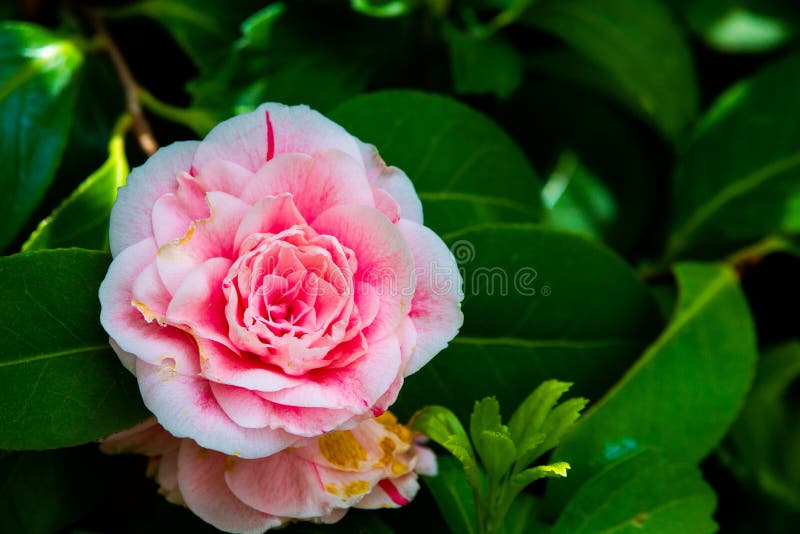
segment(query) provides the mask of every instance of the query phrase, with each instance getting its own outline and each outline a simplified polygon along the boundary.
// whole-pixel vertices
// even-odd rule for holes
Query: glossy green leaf
[[[800,91],[800,54],[795,54],[731,88],[720,97],[700,123],[675,175],[673,191],[675,214],[667,252],[668,259],[684,256],[717,256],[744,242],[755,240],[773,232],[799,232],[800,227],[800,134],[794,115],[798,104],[797,95]]]
[[[756,378],[739,418],[732,428],[724,448],[725,454],[733,468],[748,486],[757,488],[762,492],[800,512],[800,458],[797,453],[800,443],[800,431],[797,424],[797,408],[790,403],[790,390],[795,387],[800,379],[800,342],[791,342],[766,351],[761,357]]]
[[[769,51],[785,44],[798,33],[800,26],[800,11],[794,0],[672,0],[694,31],[710,45],[720,51],[732,53],[752,53]]]
[[[446,235],[464,276],[465,297],[462,307],[466,319],[461,332],[448,347],[417,373],[407,378],[393,411],[403,417],[428,404],[445,404],[465,421],[476,397],[495,395],[502,406],[515,407],[527,397],[533,386],[554,377],[574,381],[573,393],[596,399],[615,382],[657,332],[661,325],[656,307],[646,287],[627,264],[603,247],[580,236],[530,225],[492,225]]]
[[[698,111],[698,91],[690,50],[670,12],[659,0],[641,0],[634,2],[627,0],[543,0],[532,5],[519,21],[554,34],[608,73],[620,91],[622,103],[636,110],[658,127],[667,138],[675,140]]]
[[[26,253],[0,258],[0,356],[0,448],[15,449],[49,448],[69,446],[101,438],[139,422],[147,416],[134,378],[122,366],[108,344],[108,337],[100,325],[97,289],[106,272],[110,258],[105,253],[74,249],[62,249]]]
[[[619,532],[665,534],[681,532],[699,534],[717,532],[717,527],[712,517],[716,504],[716,497],[713,491],[703,479],[699,470],[691,465],[676,463],[652,452],[644,451],[608,466],[586,482],[566,507],[552,530],[553,534],[586,534]]]
[[[479,223],[496,221],[529,222],[539,217],[541,210],[539,196],[540,183],[523,153],[508,135],[488,118],[464,105],[440,95],[410,91],[384,91],[354,98],[331,113],[330,117],[363,141],[375,145],[386,163],[403,169],[412,181],[422,201],[426,225],[440,233],[449,232]]]
[[[0,175],[0,190],[4,191],[0,198],[0,249],[7,247],[26,222],[43,197],[53,177],[65,145],[72,118],[75,92],[75,75],[82,62],[82,54],[74,44],[32,24],[3,21],[0,25],[0,140],[0,159],[3,163],[3,171]]]
[[[126,115],[120,122],[108,146],[109,157],[104,164],[90,176],[45,219],[39,225],[22,247],[23,251],[65,247],[80,247],[88,249],[108,250],[108,231],[111,209],[116,198],[117,189],[125,184],[129,169],[124,149],[124,131],[130,120]]]
[[[751,382],[757,355],[755,333],[747,302],[731,269],[723,265],[681,264],[674,269],[680,289],[678,304],[671,323],[617,384],[598,402],[586,414],[566,436],[553,455],[553,459],[568,461],[573,468],[567,480],[552,487],[549,497],[551,503],[561,505],[589,478],[616,460],[649,447],[660,450],[668,460],[692,464],[703,458],[716,446],[736,416]]]
[[[451,531],[455,533],[477,534],[475,504],[472,492],[463,469],[457,460],[449,456],[440,456],[437,460],[439,473],[435,476],[426,476],[422,477],[425,484],[431,492]]]
[[[307,8],[298,3],[274,3],[254,14],[242,24],[240,37],[228,50],[226,60],[217,69],[205,73],[189,84],[193,106],[212,112],[221,120],[233,114],[249,111],[266,101],[280,102],[288,105],[305,104],[324,113],[361,92],[378,66],[392,64],[400,39],[391,39],[381,47],[363,46],[368,42],[393,34],[398,22],[372,19],[328,5]]]
[[[465,94],[493,94],[500,98],[508,97],[522,82],[523,66],[520,56],[511,44],[498,35],[488,36],[475,35],[461,30],[448,24],[444,33],[450,51],[452,76],[456,93]]]

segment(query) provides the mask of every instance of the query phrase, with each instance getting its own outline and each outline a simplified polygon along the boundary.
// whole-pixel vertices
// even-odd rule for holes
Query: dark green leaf
[[[438,474],[432,477],[428,476],[422,477],[426,485],[430,490],[451,531],[455,533],[476,534],[477,530],[474,498],[461,465],[454,458],[447,456],[437,458],[438,466]]]
[[[791,388],[795,387],[800,377],[800,343],[793,342],[773,348],[764,353],[759,362],[757,376],[740,416],[732,429],[724,449],[731,462],[735,472],[741,476],[746,484],[754,486],[764,493],[796,510],[800,510],[800,459],[797,453],[800,442],[800,431],[797,424],[797,411],[789,402]]]
[[[680,532],[699,534],[716,532],[717,528],[712,518],[716,503],[716,497],[712,489],[707,485],[696,467],[671,461],[651,452],[641,452],[632,457],[607,466],[583,485],[564,510],[553,530],[553,534],[578,534],[622,532],[635,532],[669,534]]]
[[[668,139],[675,139],[695,116],[698,104],[698,93],[690,51],[670,13],[658,0],[640,0],[636,2],[625,0],[544,0],[536,3],[519,19],[524,23],[554,34],[606,71],[619,89],[622,103],[638,111],[658,127]]]
[[[674,268],[680,289],[679,302],[670,325],[617,384],[589,411],[564,439],[553,455],[553,459],[568,461],[572,466],[570,477],[560,484],[551,486],[550,502],[563,503],[584,481],[612,462],[642,449],[657,448],[671,461],[694,463],[706,456],[716,445],[734,419],[749,387],[757,354],[755,334],[747,303],[733,272],[726,265],[682,264]]]
[[[0,418],[4,422],[0,431],[0,448],[19,449],[64,447],[101,438],[138,422],[147,416],[134,379],[122,366],[108,344],[108,337],[100,326],[97,290],[110,262],[108,254],[77,249],[62,249],[26,253],[0,258],[0,352]]]
[[[768,68],[753,78],[737,84],[721,96],[700,123],[675,175],[673,194],[675,213],[673,228],[667,251],[668,259],[690,255],[707,257],[730,251],[732,246],[757,239],[772,232],[799,232],[800,225],[800,130],[794,117],[800,91],[800,53]]]
[[[124,150],[124,141],[123,132],[118,132],[112,139],[108,146],[109,156],[105,163],[87,179],[45,219],[42,221],[23,246],[22,251],[75,246],[89,249],[106,250],[108,246],[108,231],[111,208],[116,198],[117,189],[125,184],[129,169]],[[118,130],[124,130],[125,123],[131,120],[126,117],[122,121]]]
[[[501,99],[508,96],[521,84],[523,67],[521,58],[515,49],[499,35],[487,36],[479,36],[465,32],[449,24],[444,34],[450,51],[452,76],[456,93],[467,94],[494,94]]]
[[[528,494],[520,494],[513,502],[506,515],[501,534],[521,534],[544,533],[550,531],[550,526],[540,521],[537,515],[538,499]]]
[[[160,22],[192,59],[202,72],[216,67],[220,61],[224,61],[227,49],[238,36],[239,24],[251,13],[257,9],[258,5],[250,0],[157,0],[144,0],[109,13],[110,16],[126,17],[132,15],[138,15],[150,17]]]
[[[465,282],[464,327],[448,347],[421,370],[407,379],[393,410],[402,417],[427,404],[447,404],[461,419],[466,419],[475,398],[495,394],[502,406],[518,406],[535,385],[554,377],[574,380],[573,392],[591,398],[599,398],[619,377],[657,332],[661,325],[656,307],[647,289],[624,262],[601,246],[580,236],[530,225],[494,225],[446,235],[446,239],[460,262]]]
[[[354,98],[331,113],[331,118],[363,141],[374,144],[387,164],[397,166],[409,175],[422,201],[426,224],[440,233],[449,232],[471,225],[491,221],[528,222],[535,220],[540,214],[539,183],[533,170],[522,152],[505,132],[483,115],[455,101],[439,95],[409,91],[384,91]]]
[[[0,159],[3,163],[3,171],[0,175],[0,188],[4,192],[0,198],[0,251],[9,244],[28,219],[44,195],[53,177],[66,142],[72,117],[75,92],[75,75],[82,62],[82,54],[74,44],[32,24],[3,21],[0,25],[0,140]]]
[[[749,53],[769,51],[784,44],[797,34],[800,26],[800,13],[794,0],[671,0],[687,20],[692,29],[698,34],[712,47],[724,52],[739,53]]]

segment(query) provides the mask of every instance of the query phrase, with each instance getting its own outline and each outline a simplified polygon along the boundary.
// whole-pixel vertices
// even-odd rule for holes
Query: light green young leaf
[[[124,150],[124,132],[130,123],[130,118],[126,115],[118,121],[108,146],[109,156],[105,163],[87,179],[45,219],[41,222],[22,247],[23,252],[35,250],[68,247],[79,247],[89,249],[108,250],[108,228],[111,209],[116,198],[117,189],[125,184],[129,169]]]
[[[570,464],[566,462],[557,462],[549,465],[542,465],[526,469],[517,474],[512,477],[511,482],[515,492],[521,490],[533,482],[542,478],[567,477],[567,472],[570,468]]]
[[[520,454],[520,465],[526,465],[544,454],[558,445],[564,435],[580,417],[582,410],[586,407],[588,400],[584,398],[574,398],[566,401],[553,409],[542,426],[542,434],[546,437],[537,447],[524,454]]]
[[[542,433],[542,429],[548,415],[562,395],[570,388],[572,384],[555,380],[548,380],[537,387],[519,406],[512,416],[509,425],[510,434],[515,444],[521,445],[537,434]]]
[[[482,432],[487,430],[490,431],[502,432],[503,428],[499,402],[493,397],[487,397],[479,401],[476,401],[470,419],[470,435],[475,439]]]
[[[481,494],[483,485],[480,470],[472,446],[468,437],[462,434],[453,434],[446,439],[441,445],[457,458],[462,464],[468,481],[471,487],[479,494]]]
[[[376,2],[373,0],[351,0],[351,8],[358,12],[370,16],[378,18],[390,18],[404,15],[411,11],[417,2],[414,0],[379,0]]]
[[[516,457],[516,449],[514,443],[509,436],[507,432],[484,430],[477,435],[473,435],[473,439],[478,453],[490,480],[500,480],[507,472],[513,463]]]
[[[446,407],[433,405],[426,407],[418,412],[414,415],[410,424],[413,430],[423,433],[431,439],[443,446],[448,439],[453,435],[462,436],[468,439],[466,432],[457,417]]]

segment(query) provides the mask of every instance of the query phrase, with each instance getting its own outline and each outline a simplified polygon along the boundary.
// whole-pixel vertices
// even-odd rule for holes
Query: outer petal
[[[319,517],[331,511],[333,507],[332,496],[324,491],[314,464],[289,452],[285,452],[256,460],[244,461],[233,460],[231,468],[224,474],[230,489],[241,501],[249,506],[265,513],[287,517],[305,519]]]
[[[210,382],[211,390],[225,413],[237,424],[246,428],[265,428],[270,421],[268,410],[269,403],[250,390],[218,383]]]
[[[143,454],[149,456],[159,456],[176,449],[180,446],[181,440],[168,433],[157,421],[155,417],[152,417],[128,429],[116,433],[103,440],[100,444],[101,451],[107,454],[117,454],[130,453]]]
[[[209,383],[206,379],[179,375],[165,378],[159,375],[157,367],[138,361],[136,371],[145,405],[157,416],[159,421],[169,432],[178,437],[189,437],[197,441],[201,446],[222,452],[226,454],[248,458],[257,458],[273,454],[293,444],[297,438],[279,430],[265,429],[246,429],[233,422],[222,409],[214,396]]]
[[[201,169],[214,160],[227,160],[255,172],[267,161],[277,154],[294,153],[312,154],[318,150],[337,149],[357,159],[361,156],[354,138],[341,127],[307,106],[288,106],[272,103],[266,103],[258,107],[255,111],[234,117],[216,126],[201,143],[194,158],[194,167]]]
[[[399,342],[396,336],[390,335],[379,341],[370,343],[367,354],[346,367],[329,370],[321,370],[310,374],[305,382],[293,388],[263,394],[265,398],[277,403],[290,406],[315,407],[350,410],[357,414],[366,412],[390,387],[397,376],[401,361]]]
[[[359,141],[359,146],[370,183],[375,187],[388,193],[397,203],[400,207],[400,217],[422,224],[423,216],[422,206],[418,195],[411,181],[403,171],[396,167],[388,167],[380,156],[376,148],[372,145]]]
[[[311,158],[300,154],[285,154],[277,156],[265,164],[245,190],[242,196],[244,200],[253,203],[265,196],[273,196],[285,193],[291,194],[298,211],[309,221],[330,207],[341,204],[356,204],[374,207],[373,195],[362,165],[347,154],[336,150],[325,150],[313,154]]]
[[[137,276],[141,274],[155,255],[155,245],[151,237],[123,250],[112,263],[107,274],[100,287],[99,294],[102,308],[100,318],[102,325],[122,351],[133,354],[138,358],[154,365],[159,365],[169,358],[177,373],[196,374],[199,370],[196,346],[184,332],[169,326],[160,326],[154,322],[148,323],[140,310],[133,306],[132,286]]]
[[[216,191],[223,192],[239,198],[241,197],[242,193],[254,176],[253,172],[233,162],[224,160],[214,160],[199,168],[196,178],[197,183],[207,192]]]
[[[359,502],[355,507],[365,509],[390,508],[397,508],[406,505],[412,501],[419,489],[419,485],[416,474],[411,473],[401,477],[381,480],[371,493]]]
[[[174,192],[178,185],[176,177],[179,173],[189,171],[199,142],[178,142],[160,149],[143,164],[132,171],[127,180],[127,185],[118,190],[117,199],[111,211],[110,226],[110,246],[112,255],[116,257],[124,249],[146,238],[152,238],[151,214],[154,203],[162,195]]]
[[[416,329],[416,346],[405,370],[406,377],[417,371],[446,346],[456,335],[463,322],[463,315],[460,308],[460,303],[463,298],[462,281],[455,260],[446,245],[431,229],[410,221],[402,220],[396,225],[411,247],[414,256],[417,284],[411,305],[410,315]]]
[[[254,358],[250,359],[246,354],[238,355],[225,346],[210,340],[197,338],[196,340],[199,351],[202,370],[202,375],[209,380],[254,391],[267,392],[293,387],[303,383],[304,378],[288,376],[274,368],[270,368]]]
[[[344,245],[353,250],[358,261],[358,269],[355,274],[356,279],[364,282],[375,291],[380,301],[380,307],[374,321],[365,331],[368,340],[379,339],[390,332],[394,332],[409,309],[411,297],[415,292],[414,260],[408,245],[396,227],[378,210],[363,206],[343,206],[339,205],[327,210],[312,222],[312,227],[320,233],[335,236]],[[359,285],[359,290],[363,290],[363,286]]]
[[[260,512],[246,505],[231,492],[225,481],[226,457],[219,453],[201,448],[191,440],[183,440],[178,457],[178,482],[180,490],[188,507],[201,518],[219,529],[227,532],[258,533],[281,525],[283,522],[280,518]]]

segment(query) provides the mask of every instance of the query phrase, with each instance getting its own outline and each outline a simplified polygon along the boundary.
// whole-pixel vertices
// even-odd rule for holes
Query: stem
[[[103,19],[95,12],[88,11],[88,15],[100,40],[108,54],[124,92],[125,107],[133,122],[133,129],[139,145],[144,153],[150,157],[158,148],[150,126],[142,111],[140,101],[140,86],[133,76],[131,71],[119,49],[109,33]]]
[[[139,87],[139,98],[142,105],[147,109],[156,115],[163,118],[186,126],[192,129],[197,133],[201,135],[205,134],[215,126],[217,122],[207,111],[202,109],[184,108],[174,106],[166,103],[160,100],[147,90]]]

